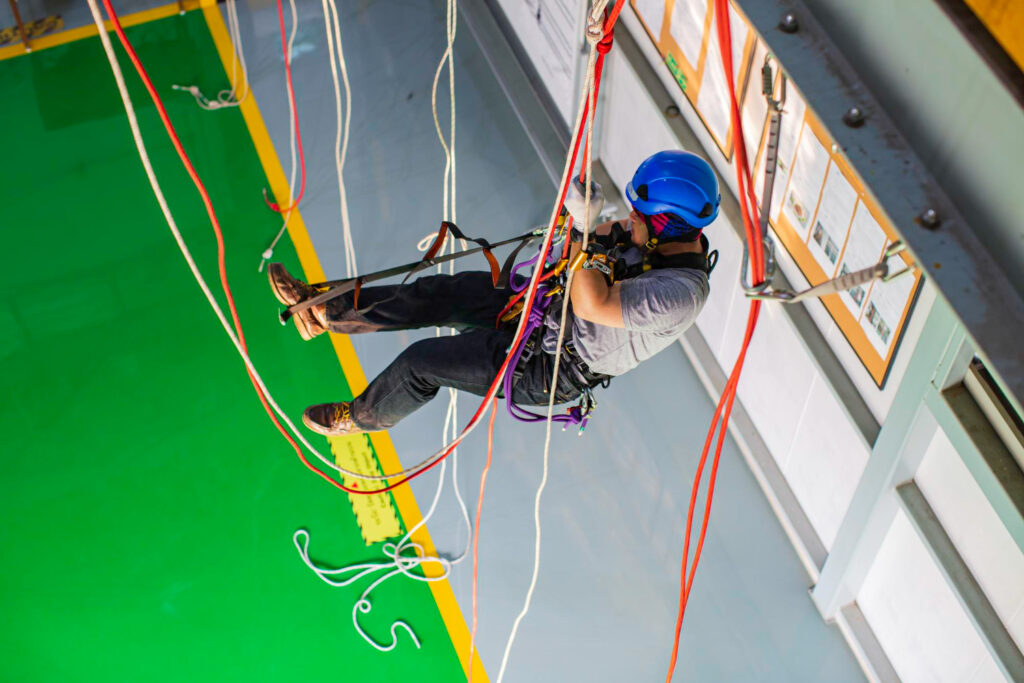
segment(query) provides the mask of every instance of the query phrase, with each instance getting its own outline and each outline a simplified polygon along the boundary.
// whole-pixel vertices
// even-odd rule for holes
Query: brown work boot
[[[368,431],[356,426],[351,417],[351,402],[340,402],[338,403],[327,403],[314,405],[306,408],[302,416],[303,422],[310,430],[326,436],[335,436],[360,434]]]
[[[282,263],[270,263],[267,270],[269,282],[273,293],[279,302],[286,306],[292,306],[317,294],[317,290],[306,283],[290,275]],[[309,340],[327,331],[325,305],[318,305],[294,314],[292,317],[302,339]]]

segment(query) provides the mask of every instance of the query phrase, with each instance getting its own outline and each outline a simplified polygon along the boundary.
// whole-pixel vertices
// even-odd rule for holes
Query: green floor
[[[312,678],[356,681],[459,680],[463,673],[428,588],[424,584],[395,579],[373,594],[374,610],[360,621],[378,641],[389,642],[391,620],[406,618],[424,643],[418,652],[403,635],[397,652],[377,653],[353,630],[351,608],[362,588],[333,589],[319,581],[301,562],[290,540],[297,527],[311,530],[314,558],[337,565],[381,556],[363,545],[346,497],[304,469],[267,419],[231,346],[184,264],[146,183],[99,40],[89,39],[0,62],[4,163],[0,175],[0,224],[5,255],[0,273],[0,430],[3,434],[0,517],[3,576],[0,582],[0,679],[14,681],[293,681]],[[292,327],[282,328],[275,320],[276,305],[256,265],[278,220],[261,201],[265,179],[239,111],[202,112],[189,97],[171,90],[171,83],[196,83],[210,93],[223,86],[225,76],[199,11],[133,28],[128,32],[153,77],[187,148],[212,194],[228,240],[229,273],[253,357],[284,408],[295,417],[307,403],[344,397],[348,391],[327,338],[303,344]],[[216,282],[215,243],[205,213],[130,66],[123,62],[153,161],[179,224],[212,285]],[[292,245],[282,243],[276,254],[298,269]]]

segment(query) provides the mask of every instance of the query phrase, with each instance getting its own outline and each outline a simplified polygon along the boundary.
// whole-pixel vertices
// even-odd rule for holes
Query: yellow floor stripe
[[[98,35],[96,25],[90,25],[47,35],[30,41],[32,52],[26,52],[25,48],[21,43],[0,48],[0,60],[9,59],[78,40]],[[179,8],[177,3],[172,3],[158,7],[119,17],[121,25],[126,28],[133,26],[179,14]],[[200,0],[184,0],[183,5],[186,11],[200,8]],[[109,21],[105,23],[108,31],[113,31],[113,25]]]
[[[287,180],[252,92],[239,106],[277,202],[289,202],[289,190]],[[464,670],[468,674],[466,663],[469,650],[469,631],[449,582],[444,581],[427,582]],[[296,210],[291,215],[288,230],[307,278],[312,281],[325,281],[326,277],[314,249],[300,212]],[[200,4],[226,73],[229,79],[234,51],[225,23],[214,0],[201,0]],[[362,392],[367,387],[367,380],[348,335],[329,334],[346,378],[354,394]],[[381,465],[387,472],[404,469],[387,432],[375,432],[370,438]],[[422,516],[410,487],[402,486],[392,491],[395,501],[404,520],[410,528],[422,520]],[[430,556],[437,552],[425,524],[412,538]],[[475,652],[472,664],[474,682],[486,683],[488,677],[479,656]],[[432,564],[424,567],[427,576],[437,576],[441,571]],[[241,91],[242,83],[234,83],[235,91]]]

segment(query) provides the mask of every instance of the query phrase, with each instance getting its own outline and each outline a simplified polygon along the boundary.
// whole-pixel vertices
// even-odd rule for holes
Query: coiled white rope
[[[185,86],[174,84],[172,89],[187,92],[193,96],[198,106],[203,109],[209,111],[239,106],[249,95],[248,73],[244,53],[241,33],[237,10],[237,0],[226,0],[225,5],[229,34],[232,45],[231,87],[218,92],[216,99],[212,100],[208,99],[197,85]],[[241,98],[236,95],[240,88],[242,92]],[[239,66],[241,70],[241,81],[238,77]]]
[[[286,231],[292,214],[296,207],[294,199],[296,180],[299,164],[297,159],[296,110],[293,101],[292,93],[293,89],[291,82],[286,80],[286,98],[289,110],[289,129],[290,161],[291,169],[288,186],[289,190],[287,208],[285,212],[281,227],[266,250],[262,253],[258,271],[262,272],[267,261],[272,258],[274,249]],[[287,43],[285,59],[290,68],[293,55],[293,46],[297,33],[298,21],[297,10],[295,0],[289,0],[292,23]]]
[[[541,544],[541,529],[540,508],[542,496],[548,480],[553,411],[558,381],[570,294],[575,271],[570,268],[567,272],[554,364],[552,369],[551,392],[549,397],[542,465],[542,476],[535,495],[534,506],[534,523],[535,529],[534,560],[531,579],[522,608],[515,620],[505,647],[497,682],[501,683],[506,671],[511,651],[520,625],[529,611],[539,575]],[[595,35],[589,28],[599,24],[608,0],[596,0],[589,16],[587,36],[590,48],[586,70],[586,79],[578,106],[577,120],[574,129],[578,129],[582,117],[584,104],[589,102],[587,120],[586,151],[587,161],[585,199],[585,227],[590,227],[591,207],[591,174],[593,126],[596,103],[595,82],[596,46],[602,35]],[[587,248],[589,230],[583,229],[583,250]]]
[[[293,536],[293,541],[303,561],[321,580],[335,587],[346,587],[365,577],[381,571],[387,572],[366,587],[352,608],[353,624],[357,631],[370,645],[383,652],[392,651],[397,645],[396,631],[400,628],[408,633],[418,650],[421,643],[412,628],[403,620],[395,620],[391,626],[392,642],[388,645],[381,645],[366,633],[359,624],[358,613],[368,614],[373,608],[369,598],[372,591],[390,578],[401,574],[413,580],[429,583],[446,580],[449,576],[452,568],[466,557],[468,548],[459,556],[451,560],[438,556],[425,556],[422,545],[411,541],[412,536],[423,527],[435,512],[442,492],[447,462],[441,462],[438,486],[426,515],[396,543],[386,543],[381,548],[388,559],[351,565],[340,568],[326,568],[315,564],[308,555],[309,533],[304,529],[297,530]],[[434,576],[414,574],[413,569],[428,564],[436,564],[442,569],[441,573]],[[352,574],[354,575],[340,581],[331,577]],[[468,513],[466,519],[468,525]]]

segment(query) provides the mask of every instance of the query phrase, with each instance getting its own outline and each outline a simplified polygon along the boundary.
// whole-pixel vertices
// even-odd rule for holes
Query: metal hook
[[[894,273],[888,273],[888,259],[906,250],[906,245],[901,241],[895,241],[885,250],[883,261],[886,267],[886,274],[880,279],[884,282],[890,282],[912,271],[915,268],[913,263]]]

